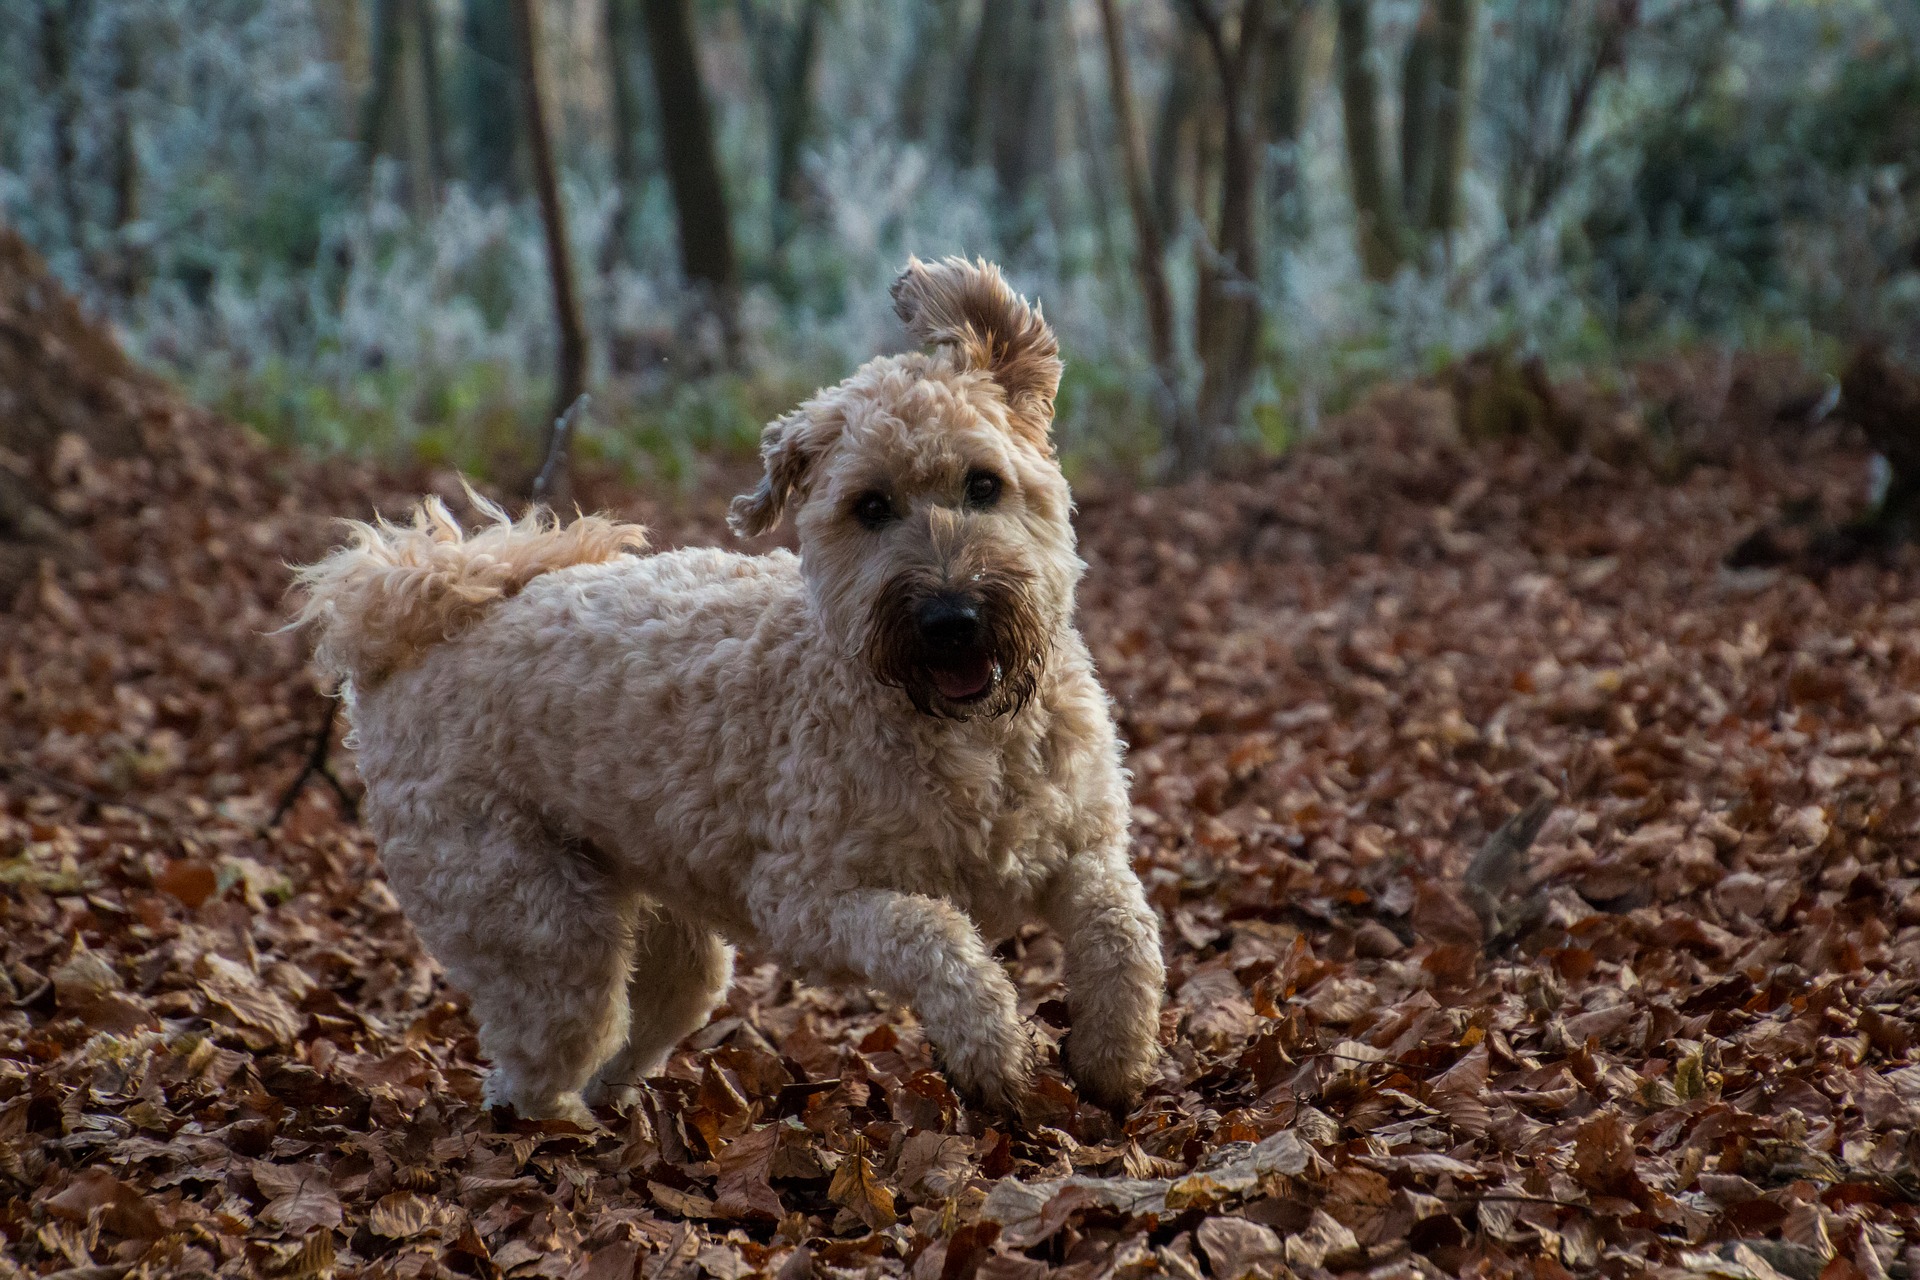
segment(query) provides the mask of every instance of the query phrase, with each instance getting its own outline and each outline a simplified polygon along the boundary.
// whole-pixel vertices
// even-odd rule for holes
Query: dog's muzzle
[[[942,594],[925,599],[914,609],[914,621],[929,680],[941,697],[956,703],[971,703],[990,694],[999,678],[998,664],[988,646],[988,634],[979,601],[955,594]]]
[[[974,574],[959,586],[904,577],[879,594],[871,620],[866,654],[879,681],[903,689],[919,712],[960,719],[1016,713],[1034,693],[1048,647],[1049,631],[1023,574],[1004,572]]]

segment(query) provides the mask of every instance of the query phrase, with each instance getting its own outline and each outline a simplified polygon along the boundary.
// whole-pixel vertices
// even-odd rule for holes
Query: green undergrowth
[[[395,368],[369,370],[345,379],[308,377],[288,362],[275,362],[187,389],[223,415],[250,425],[270,441],[319,456],[348,455],[391,465],[449,466],[483,481],[509,481],[529,474],[553,391],[545,380],[517,379],[488,363],[421,375]],[[679,380],[614,380],[599,386],[575,444],[576,456],[641,482],[685,489],[699,476],[701,458],[752,456],[764,425],[834,378],[830,369],[811,377],[789,370],[778,373],[719,371]],[[1278,360],[1261,369],[1247,408],[1247,442],[1259,455],[1278,456],[1384,384],[1410,377],[1440,377],[1471,352],[1428,351],[1413,369],[1383,341],[1355,341],[1306,372]],[[1150,482],[1164,461],[1151,405],[1154,391],[1135,371],[1069,357],[1057,404],[1056,440],[1068,476],[1096,474]],[[1547,360],[1553,381],[1577,380],[1602,393],[1630,390],[1636,366],[1662,359],[1699,360],[1725,348],[1677,331],[1629,350],[1600,341]],[[1736,349],[1791,359],[1816,377],[1836,374],[1846,352],[1842,344],[1802,328],[1756,328]],[[1524,338],[1516,334],[1499,350],[1525,353]]]

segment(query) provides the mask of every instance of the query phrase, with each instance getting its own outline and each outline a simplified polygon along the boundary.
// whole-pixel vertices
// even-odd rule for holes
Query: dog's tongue
[[[993,665],[990,658],[980,655],[959,660],[952,666],[936,668],[931,672],[934,685],[943,697],[953,700],[963,700],[979,695],[989,686],[993,678]]]

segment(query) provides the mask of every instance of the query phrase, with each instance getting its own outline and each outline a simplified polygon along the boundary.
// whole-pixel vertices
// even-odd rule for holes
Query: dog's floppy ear
[[[804,488],[808,471],[830,444],[830,437],[803,407],[769,423],[763,430],[760,450],[766,472],[752,493],[736,496],[730,504],[728,522],[737,537],[753,537],[775,529],[794,496]]]
[[[890,290],[897,314],[912,335],[926,344],[954,346],[967,366],[987,371],[1004,391],[1016,431],[1045,448],[1062,371],[1057,339],[1041,314],[1008,286],[997,267],[983,260],[971,263],[958,256],[930,264],[912,257]]]

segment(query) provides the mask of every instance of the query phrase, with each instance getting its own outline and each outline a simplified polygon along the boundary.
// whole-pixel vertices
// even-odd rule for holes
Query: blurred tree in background
[[[554,0],[13,0],[0,30],[0,211],[121,331],[137,356],[274,435],[322,447],[400,451],[527,475],[555,406],[587,386],[598,406],[581,448],[672,475],[704,448],[743,446],[781,404],[899,337],[884,286],[906,253],[989,255],[1044,302],[1070,357],[1059,431],[1071,456],[1163,475],[1208,471],[1303,432],[1373,379],[1433,370],[1486,349],[1560,365],[1619,362],[1678,344],[1786,345],[1828,369],[1869,339],[1897,359],[1920,357],[1920,6],[1898,0]]]
[[[522,172],[524,147],[519,43],[515,37],[511,0],[463,0],[458,61],[461,71],[465,180],[479,193],[493,198],[525,188]],[[625,6],[610,6],[611,13]]]

